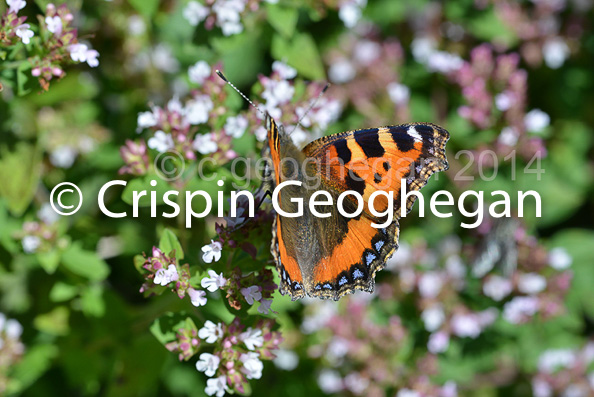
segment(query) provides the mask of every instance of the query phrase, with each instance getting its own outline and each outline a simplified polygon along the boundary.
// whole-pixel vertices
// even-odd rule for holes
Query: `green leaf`
[[[573,309],[579,312],[585,311],[589,317],[594,317],[594,291],[592,287],[594,284],[594,272],[592,272],[592,248],[594,245],[594,232],[587,230],[574,229],[572,230],[567,230],[557,233],[549,244],[551,248],[558,247],[562,247],[566,249],[571,256],[573,260],[571,268],[574,274],[567,298],[568,306]]]
[[[96,284],[86,288],[82,291],[80,300],[81,308],[84,313],[89,316],[98,317],[102,317],[105,312],[105,304],[103,298],[103,288],[100,284]]]
[[[80,276],[96,281],[104,280],[109,274],[110,270],[108,266],[95,252],[84,250],[78,243],[74,243],[65,251],[62,257],[62,263],[67,269]]]
[[[186,328],[197,329],[193,321],[184,313],[177,313],[169,312],[154,321],[150,328],[150,330],[157,340],[164,345],[176,339],[176,331],[180,328]]]
[[[37,186],[39,182],[41,171],[41,153],[37,148],[24,142],[21,142],[16,145],[15,149],[10,153],[6,147],[0,147],[0,197],[4,198],[10,212],[17,217],[23,214],[32,200]]]
[[[53,274],[59,265],[61,254],[57,249],[53,249],[50,251],[36,254],[36,257],[40,264],[43,269],[49,274]]]
[[[183,260],[184,256],[183,250],[179,241],[176,235],[169,229],[165,229],[159,243],[159,249],[168,256],[175,249],[176,259],[179,260]]]
[[[267,20],[273,27],[277,31],[286,38],[291,38],[294,34],[298,18],[298,10],[294,8],[283,7],[277,4],[267,4]]]
[[[49,334],[59,336],[67,335],[69,332],[69,309],[63,306],[59,306],[48,313],[36,316],[33,322],[36,329]]]
[[[49,295],[49,297],[52,302],[63,302],[71,299],[78,295],[78,287],[59,281],[51,288]]]
[[[512,30],[498,17],[493,8],[488,10],[470,20],[469,27],[469,31],[478,38],[483,40],[492,41],[511,48],[518,40],[518,38]]]
[[[52,364],[52,360],[58,356],[59,350],[56,346],[49,344],[41,344],[29,347],[22,361],[18,362],[14,365],[12,373],[6,390],[8,395],[14,394],[18,394],[32,384],[48,370]]]
[[[29,79],[30,74],[31,64],[27,61],[23,61],[18,67],[16,71],[17,83],[17,92],[19,96],[23,96],[29,93],[31,89],[25,87]]]
[[[322,80],[326,79],[325,73],[321,58],[315,42],[309,33],[299,33],[294,36],[292,40],[287,40],[278,34],[274,36],[272,42],[272,54],[274,58],[281,60],[286,60],[287,63],[295,68],[303,77],[315,80]]]
[[[150,19],[156,12],[158,10],[159,0],[129,0],[129,3],[141,14]]]

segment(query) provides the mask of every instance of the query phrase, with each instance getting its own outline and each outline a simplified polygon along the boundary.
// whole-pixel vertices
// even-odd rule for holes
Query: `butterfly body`
[[[262,155],[269,159],[269,165],[265,171],[263,189],[271,194],[276,190],[279,209],[288,214],[303,213],[298,218],[277,214],[273,226],[272,251],[281,280],[280,290],[282,294],[290,294],[293,300],[308,296],[337,299],[356,290],[373,291],[375,274],[384,267],[386,261],[398,247],[401,179],[406,179],[408,190],[419,190],[433,172],[448,169],[444,146],[450,136],[443,128],[430,124],[411,124],[345,132],[321,138],[300,149],[293,143],[289,135],[271,119],[267,117],[268,138]],[[414,195],[406,200],[406,211],[410,210],[414,201]],[[339,197],[347,191],[342,200],[342,207],[347,216],[338,210]],[[315,214],[309,204],[313,200],[321,204],[314,207]],[[358,213],[360,203],[353,193],[360,195],[363,205]]]

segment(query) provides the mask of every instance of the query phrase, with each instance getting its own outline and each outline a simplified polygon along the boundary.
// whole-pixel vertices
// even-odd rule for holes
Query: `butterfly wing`
[[[347,190],[354,190],[363,196],[366,205],[362,216],[350,219],[334,213],[328,218],[305,216],[316,238],[309,238],[317,246],[310,248],[319,251],[319,257],[310,265],[299,263],[307,295],[336,299],[355,290],[373,291],[375,273],[383,268],[386,261],[398,247],[401,179],[405,178],[408,191],[421,189],[432,174],[448,168],[445,152],[445,146],[450,134],[440,127],[432,124],[415,123],[402,125],[346,132],[322,138],[311,143],[302,150],[305,156],[314,160],[321,183],[321,189],[333,192],[334,197]],[[370,195],[379,190],[394,192],[394,222],[382,229],[373,228],[372,223],[383,223],[381,219],[371,213],[368,207]],[[373,206],[380,212],[387,210],[389,204],[386,197],[378,196]],[[410,194],[406,202],[407,213],[411,209],[416,197]],[[347,206],[355,207],[356,203],[345,200]],[[349,214],[355,211],[344,208]]]

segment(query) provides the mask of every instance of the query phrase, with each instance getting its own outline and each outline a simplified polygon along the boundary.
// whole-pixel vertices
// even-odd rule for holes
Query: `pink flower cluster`
[[[78,42],[76,28],[72,27],[73,16],[65,4],[58,7],[51,3],[46,6],[45,15],[39,16],[40,24],[37,30],[39,41],[34,43],[37,51],[32,51],[33,55],[28,59],[32,66],[31,75],[38,78],[40,86],[46,91],[49,87],[49,83],[54,77],[61,78],[65,75],[63,66],[72,63],[85,62],[92,67],[98,66],[99,53],[85,44]],[[35,35],[34,27],[24,21],[28,18],[17,14],[27,3],[23,0],[7,0],[9,7],[7,11],[2,17],[0,23],[0,42],[8,46],[15,45],[17,36],[26,45],[33,44],[32,40]]]

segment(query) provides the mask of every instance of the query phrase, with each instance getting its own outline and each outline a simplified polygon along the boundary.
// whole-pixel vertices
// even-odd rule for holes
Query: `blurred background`
[[[249,395],[482,396],[594,396],[594,232],[593,169],[594,45],[592,0],[465,0],[453,2],[372,0],[143,0],[84,1],[7,0],[0,5],[0,395],[155,396]],[[374,294],[356,293],[337,302],[308,299],[294,302],[277,292],[278,279],[270,251],[272,208],[266,203],[242,229],[234,229],[246,216],[216,218],[220,203],[215,202],[210,215],[185,228],[183,215],[166,219],[162,195],[165,190],[223,192],[226,200],[236,184],[255,192],[259,181],[254,163],[231,167],[235,158],[258,159],[265,135],[261,116],[213,73],[222,69],[228,78],[290,131],[327,82],[332,84],[291,135],[300,147],[318,137],[341,131],[416,121],[438,123],[452,134],[447,149],[450,170],[429,180],[424,196],[445,188],[457,198],[466,190],[485,191],[485,201],[465,200],[469,216],[454,208],[452,218],[418,217],[418,204],[401,223],[400,248],[378,275]],[[77,185],[85,198],[73,216],[58,216],[49,205],[52,188],[65,180]],[[102,185],[117,178],[128,184],[107,190],[104,202],[112,212],[128,211],[127,218],[109,218],[100,211],[96,198]],[[151,217],[149,198],[141,199],[138,217],[132,217],[132,190],[156,190],[159,217]],[[488,210],[498,189],[511,197],[510,217],[492,219]],[[520,218],[517,191],[536,190],[542,201],[542,217],[536,217],[535,200],[527,198]],[[76,207],[80,200],[65,193],[64,201]],[[206,204],[194,201],[196,213]],[[224,179],[221,189],[212,181]]]

